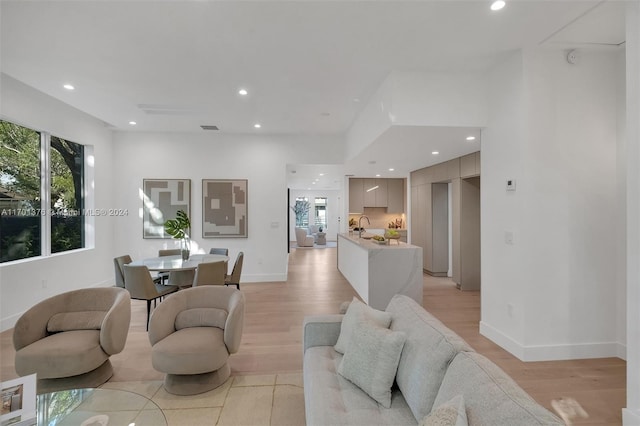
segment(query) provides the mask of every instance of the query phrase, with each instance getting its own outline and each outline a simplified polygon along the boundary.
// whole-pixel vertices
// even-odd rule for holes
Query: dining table
[[[187,260],[183,260],[181,255],[164,256],[141,259],[131,262],[130,265],[135,266],[146,266],[150,271],[165,272],[169,272],[195,270],[200,263],[223,261],[228,263],[229,257],[225,255],[209,254],[191,254]]]

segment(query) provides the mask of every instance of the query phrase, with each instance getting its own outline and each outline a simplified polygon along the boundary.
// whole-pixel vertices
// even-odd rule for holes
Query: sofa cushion
[[[187,327],[170,334],[152,346],[152,364],[155,369],[170,374],[199,374],[217,370],[227,362],[229,356],[223,338],[223,330],[216,327]]]
[[[190,327],[216,327],[224,329],[226,321],[228,315],[226,310],[214,308],[191,308],[178,313],[175,320],[175,329],[178,330]]]
[[[391,391],[391,408],[385,409],[355,385],[338,374],[337,370],[343,356],[334,350],[332,346],[315,346],[307,349],[304,354],[304,389],[306,426],[347,425],[392,425],[397,426],[418,424],[397,387]]]
[[[393,384],[400,356],[405,339],[405,334],[401,332],[393,332],[386,328],[379,327],[367,319],[363,318],[355,324],[350,343],[338,368],[338,373],[355,384],[384,407],[390,409],[391,399],[391,388]]]
[[[52,315],[47,324],[47,331],[51,333],[78,330],[99,330],[106,315],[106,311],[79,311],[75,312],[63,312]]]
[[[370,307],[354,297],[348,308],[342,321],[340,334],[334,348],[339,353],[344,354],[347,349],[353,334],[353,329],[357,321],[363,316],[368,318],[380,327],[388,328],[391,321],[391,314],[374,309]]]
[[[416,419],[421,419],[430,413],[439,388],[451,359],[460,351],[474,351],[471,347],[460,337],[444,325],[411,298],[401,295],[397,295],[392,298],[386,310],[392,315],[391,331],[405,331],[406,339],[398,367],[396,381]]]
[[[468,426],[468,422],[466,414],[466,410],[463,395],[458,395],[433,409],[419,424],[419,426]]]
[[[43,379],[67,377],[78,375],[94,370],[108,360],[108,355],[101,349],[99,337],[100,330],[75,330],[64,332],[56,333],[39,340],[18,350],[15,357],[15,368],[17,373],[22,376],[37,373],[38,379]]]
[[[470,424],[494,425],[501,424],[513,426],[554,425],[564,425],[561,420],[535,401],[509,377],[506,373],[484,356],[473,352],[462,352],[457,354],[449,366],[435,401],[435,407],[457,395],[462,395],[465,402],[467,418]]]

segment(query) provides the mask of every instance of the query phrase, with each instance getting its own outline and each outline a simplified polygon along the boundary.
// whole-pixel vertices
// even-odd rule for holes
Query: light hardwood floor
[[[241,285],[247,301],[243,339],[240,350],[229,359],[233,375],[246,375],[297,372],[302,370],[302,322],[305,314],[338,313],[340,303],[350,300],[356,294],[336,268],[336,249],[293,249],[290,256],[287,282],[276,283],[250,283]],[[575,421],[576,425],[620,425],[626,394],[626,362],[616,358],[584,360],[523,363],[478,333],[480,314],[480,292],[459,292],[449,279],[424,275],[424,307],[466,340],[472,347],[492,360],[507,372],[537,401],[550,409],[550,400],[565,396],[575,397],[590,415],[589,419]],[[122,353],[112,357],[115,373],[111,381],[158,380],[164,377],[150,366],[150,347],[145,330],[145,302],[133,301],[132,321],[126,347]],[[13,361],[14,353],[11,341],[12,330],[0,333],[0,380],[16,378]]]

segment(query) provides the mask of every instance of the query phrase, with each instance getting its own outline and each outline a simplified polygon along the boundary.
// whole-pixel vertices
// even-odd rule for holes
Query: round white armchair
[[[227,359],[239,349],[243,328],[245,299],[243,293],[234,288],[219,286],[201,286],[179,291],[166,299],[156,307],[151,316],[149,327],[149,339],[152,346],[152,365],[156,370],[166,373],[164,386],[168,393],[180,395],[190,395],[205,392],[218,387],[226,381],[231,374]]]

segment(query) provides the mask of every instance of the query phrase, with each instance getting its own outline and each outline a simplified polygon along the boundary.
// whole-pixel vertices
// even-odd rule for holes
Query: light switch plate
[[[507,179],[506,184],[506,190],[509,191],[515,191],[516,189],[516,181],[513,179]]]

